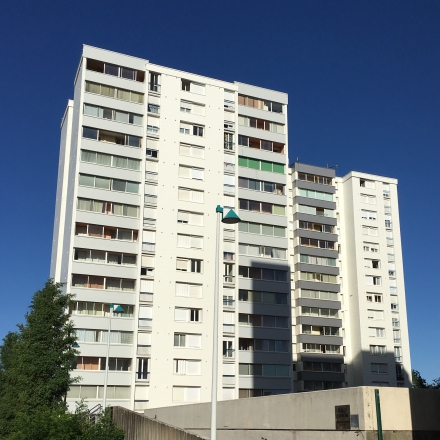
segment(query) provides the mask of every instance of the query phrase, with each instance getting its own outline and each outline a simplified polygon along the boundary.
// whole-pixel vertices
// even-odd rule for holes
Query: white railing
[[[222,380],[223,385],[228,385],[232,386],[235,385],[235,376],[225,375],[223,375],[223,382]]]
[[[139,298],[141,302],[152,302],[153,300],[153,293],[147,292],[140,292],[140,296]]]
[[[146,356],[151,355],[151,345],[138,345],[137,348],[137,355],[139,355]]]
[[[235,332],[235,324],[223,324],[223,333],[227,333],[234,334]]]

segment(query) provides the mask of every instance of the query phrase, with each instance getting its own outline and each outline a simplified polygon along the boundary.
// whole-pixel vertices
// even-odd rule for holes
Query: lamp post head
[[[78,343],[76,341],[72,344],[72,348],[79,348],[80,347]]]
[[[123,313],[124,311],[124,310],[119,304],[114,310],[115,313]]]
[[[237,214],[231,209],[223,218],[222,221],[222,223],[229,224],[235,224],[240,222],[241,221]]]

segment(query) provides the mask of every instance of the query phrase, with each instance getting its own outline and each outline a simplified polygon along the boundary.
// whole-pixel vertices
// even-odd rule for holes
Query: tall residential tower
[[[377,295],[379,288],[362,286],[364,258],[360,238],[363,217],[357,216],[352,198],[364,197],[348,189],[351,177],[336,178],[333,170],[296,163],[289,169],[287,130],[287,94],[237,82],[227,82],[155,65],[145,60],[85,45],[74,82],[74,99],[69,101],[61,125],[61,142],[51,272],[53,279],[67,283],[65,289],[76,296],[71,310],[78,337],[80,354],[74,374],[83,377],[80,383],[72,386],[66,400],[72,405],[82,397],[92,406],[102,401],[106,390],[107,403],[136,410],[210,400],[213,338],[216,205],[235,210],[242,221],[237,225],[222,225],[219,255],[222,273],[220,298],[218,398],[231,399],[379,382],[393,385],[405,383],[398,378],[410,371],[395,181],[384,179],[393,184],[391,205],[384,203],[384,221],[391,211],[393,226],[379,233],[381,252],[393,245],[395,265],[381,257],[381,276],[388,287],[383,302],[386,337],[386,343],[371,343],[369,317],[368,295]],[[400,348],[405,363],[380,362],[363,353],[371,345],[386,345],[386,352]],[[396,379],[377,379],[371,365],[387,363],[387,375],[396,364]],[[366,269],[365,279],[377,273]],[[395,287],[398,297],[387,297]]]

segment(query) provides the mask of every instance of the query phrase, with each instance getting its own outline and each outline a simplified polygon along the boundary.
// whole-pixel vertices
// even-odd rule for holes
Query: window
[[[142,143],[142,138],[136,136],[123,134],[115,132],[88,127],[83,126],[82,134],[83,138],[104,142],[140,148]]]
[[[302,350],[303,352],[318,353],[339,354],[340,352],[340,346],[336,345],[332,345],[307,343],[303,343],[302,346]]]
[[[184,272],[202,273],[203,260],[192,259],[182,258],[177,258],[176,263],[176,270]]]
[[[316,273],[306,272],[300,272],[300,279],[304,281],[324,282],[325,283],[337,283],[337,277],[334,275]]]
[[[128,101],[135,103],[144,103],[144,94],[132,91],[110,86],[92,82],[86,80],[85,85],[85,92],[92,93],[113,98]]]
[[[361,217],[364,219],[373,220],[377,220],[377,212],[375,211],[366,210],[362,209],[361,212]]]
[[[200,168],[197,168],[189,166],[179,165],[179,177],[190,179],[199,180],[204,180],[204,169]]]
[[[138,242],[138,231],[136,230],[127,229],[105,226],[90,224],[76,223],[75,228],[75,235],[81,235],[98,238],[111,239],[127,241],[131,241]]]
[[[332,180],[330,177],[326,177],[307,173],[302,172],[298,172],[298,180],[300,180],[314,183],[319,184],[328,185],[332,185]]]
[[[362,203],[376,205],[376,197],[374,196],[363,194],[361,194],[360,197]]]
[[[334,372],[338,373],[342,372],[342,368],[343,364],[338,363],[324,362],[303,362],[303,365],[302,370],[304,371],[327,372]]]
[[[335,228],[331,225],[322,224],[318,223],[303,221],[299,220],[299,228],[302,229],[309,230],[326,233],[333,233],[333,228]]]
[[[104,387],[103,386],[89,385],[72,385],[67,393],[67,399],[73,399],[77,401],[81,399],[87,400],[88,399],[102,399]],[[107,386],[107,400],[126,400],[130,399],[130,386]]]
[[[379,251],[379,245],[374,243],[370,243],[364,242],[363,245],[363,249],[365,252],[369,252],[378,253]]]
[[[360,187],[372,189],[376,188],[375,187],[375,182],[370,180],[362,179],[361,177],[360,182]]]
[[[272,101],[257,99],[259,98],[254,98],[238,94],[238,104],[241,105],[256,108],[262,110],[278,113],[283,113],[283,105]]]
[[[146,157],[149,158],[158,158],[158,151],[156,150],[151,149],[147,148],[146,151]]]
[[[122,122],[124,123],[142,126],[143,117],[139,114],[136,114],[108,108],[84,103],[84,115],[106,119],[111,120],[117,122]]]
[[[129,157],[118,156],[86,150],[81,150],[81,161],[95,164],[100,165],[109,166],[119,168],[123,168],[136,171],[140,171],[140,165],[141,161],[137,159],[127,158]]]
[[[374,236],[378,236],[378,229],[373,227],[366,226],[362,226],[362,234],[365,235]]]
[[[245,290],[239,289],[239,301],[258,303],[272,304],[287,305],[288,295],[283,293],[268,292],[258,291]]]
[[[108,330],[101,330],[79,329],[76,328],[75,331],[78,342],[91,343],[107,343],[108,339]],[[113,331],[113,329],[110,333],[110,344],[133,344],[133,332],[121,331]]]
[[[370,353],[371,355],[380,356],[385,356],[386,354],[386,346],[378,345],[370,345]]]
[[[270,203],[261,202],[257,201],[243,199],[239,199],[239,209],[253,212],[257,212],[265,214],[281,215],[285,215],[285,206],[277,205]]]
[[[369,337],[382,338],[386,337],[385,336],[385,329],[383,328],[369,327],[368,329],[369,333]]]
[[[325,249],[331,249],[331,250],[335,249],[335,242],[331,241],[324,240],[320,240],[311,238],[300,237],[300,245],[309,247]]]
[[[194,124],[190,123],[182,122],[180,124],[180,133],[184,134],[188,134],[190,135],[203,137],[204,135],[204,126]]]
[[[249,222],[241,221],[238,224],[238,231],[243,232],[257,234],[262,235],[280,237],[286,237],[286,228],[278,226],[268,225]]]
[[[371,269],[380,269],[380,260],[366,259],[364,259],[364,267]]]
[[[278,352],[282,352],[287,353],[289,346],[289,340],[257,339],[241,338],[239,340],[239,351],[255,351]]]
[[[201,334],[192,334],[174,333],[174,346],[176,347],[197,348],[201,348]]]
[[[272,247],[268,246],[263,246],[243,244],[239,244],[239,253],[243,255],[271,258],[280,259],[286,259],[286,250]]]
[[[366,298],[367,300],[367,302],[371,302],[382,303],[382,295],[380,294],[367,294]]]
[[[384,363],[371,363],[371,373],[378,374],[388,374],[388,364]]]
[[[132,80],[139,82],[144,82],[145,76],[145,72],[111,64],[96,60],[91,59],[87,59],[87,64],[86,66],[87,70],[90,70],[110,75]]]
[[[177,247],[183,248],[187,248],[202,249],[203,247],[203,238],[204,237],[191,235],[177,234]]]
[[[204,192],[202,191],[191,189],[179,187],[178,190],[178,196],[179,200],[184,201],[189,201],[197,203],[203,203],[203,196]]]
[[[283,282],[287,281],[287,271],[268,269],[263,269],[255,267],[251,267],[239,266],[239,276],[245,278],[257,279],[273,281],[283,281]]]
[[[202,298],[202,285],[200,284],[193,284],[178,282],[176,282],[175,293],[175,295],[181,297],[198,298]]]
[[[242,188],[259,191],[262,192],[266,192],[274,194],[281,195],[285,194],[285,186],[281,184],[250,179],[242,177],[239,177],[238,181],[239,185],[238,186]]]
[[[284,154],[284,144],[265,140],[260,139],[256,138],[238,135],[239,145],[260,150],[270,151],[275,153]]]
[[[175,310],[175,315],[174,320],[176,321],[187,322],[197,322],[197,323],[201,322],[201,317],[202,313],[201,309],[197,309],[181,308],[176,307]]]
[[[252,117],[242,116],[238,115],[238,124],[241,126],[249,127],[263,130],[270,131],[275,133],[284,134],[284,125],[275,123],[270,121]]]
[[[205,150],[204,147],[186,144],[180,144],[179,151],[179,155],[184,156],[193,157],[203,159]]]
[[[110,312],[110,307],[108,303],[83,302],[79,301],[74,301],[70,307],[70,313],[73,314],[87,315],[100,316],[109,316]],[[123,312],[114,312],[113,315],[115,317],[127,317],[132,318],[134,315],[134,306],[125,304],[118,304],[123,310]]]
[[[261,315],[251,314],[247,314],[239,313],[239,325],[244,326],[268,327],[279,328],[288,328],[288,318],[283,316]]]
[[[365,281],[366,285],[373,285],[380,286],[381,284],[381,277],[377,276],[366,275],[365,277]]]
[[[177,222],[181,224],[186,224],[196,226],[203,226],[203,218],[204,218],[202,213],[198,213],[179,210],[178,209],[177,218]]]
[[[264,161],[256,159],[239,156],[239,160],[238,165],[241,167],[249,168],[259,170],[272,172],[277,173],[284,174],[284,164],[277,163],[273,162]]]
[[[340,331],[338,327],[321,326],[309,325],[302,325],[302,333],[307,334],[315,335],[328,336],[339,336],[339,331]]]
[[[136,265],[136,254],[129,254],[96,250],[92,250],[84,249],[74,248],[74,260],[77,261],[88,262],[92,262],[104,264],[112,264],[134,266]]]
[[[378,310],[368,309],[367,311],[367,315],[368,319],[373,320],[383,320],[384,318],[384,311],[382,310]]]
[[[201,387],[191,387],[177,386],[173,386],[172,391],[173,401],[178,402],[200,402]]]
[[[96,188],[122,192],[126,192],[135,194],[139,194],[139,183],[135,182],[109,178],[105,177],[95,176],[79,173],[79,186],[87,186]]]
[[[139,207],[137,206],[122,204],[111,202],[92,200],[88,199],[78,198],[77,205],[77,209],[80,210],[98,213],[113,215],[124,216],[138,218],[139,216]]]
[[[316,257],[314,256],[301,254],[300,257],[300,262],[302,263],[319,265],[336,267],[336,259],[334,258],[320,257]]]
[[[298,212],[307,214],[320,216],[327,217],[334,217],[334,211],[330,209],[321,208],[319,207],[315,207],[304,205],[298,205]]]
[[[290,365],[264,364],[249,364],[239,363],[239,375],[261,376],[276,377],[289,377]]]
[[[302,197],[312,198],[314,199],[326,201],[333,201],[333,195],[329,193],[327,193],[311,190],[304,189],[300,188],[299,191],[299,196]]]
[[[205,105],[189,101],[184,100],[180,100],[180,111],[193,114],[205,116]]]
[[[173,362],[173,370],[174,374],[183,375],[201,375],[201,360],[174,359]]]
[[[204,95],[205,95],[205,85],[188,80],[182,79],[181,82],[181,89],[182,91],[186,91],[197,94]]]
[[[338,294],[335,292],[330,292],[315,290],[305,289],[301,289],[301,297],[308,298],[317,299],[330,300],[334,301],[338,300]]]
[[[72,287],[77,287],[99,289],[117,290],[128,291],[134,291],[135,284],[135,280],[115,278],[95,276],[82,275],[76,274],[72,274]]]
[[[323,308],[302,306],[301,309],[301,314],[305,316],[316,316],[323,317],[338,318],[340,312],[336,309]]]

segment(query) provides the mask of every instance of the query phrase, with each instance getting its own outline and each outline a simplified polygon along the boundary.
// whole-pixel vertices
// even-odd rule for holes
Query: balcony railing
[[[393,286],[390,286],[390,293],[397,293],[397,287]]]
[[[139,318],[139,328],[151,328],[152,326],[152,319],[150,318]]]
[[[403,381],[404,379],[404,375],[402,374],[396,374],[396,379],[399,381]]]
[[[151,355],[151,345],[138,345],[137,348],[137,355],[147,356],[145,355]]]
[[[397,320],[393,320],[392,322],[392,326],[395,327],[400,327],[400,321]]]
[[[149,252],[154,253],[155,251],[155,243],[142,242],[142,251],[145,252]]]
[[[402,361],[402,356],[395,356],[395,361],[401,363]]]
[[[231,241],[235,241],[235,231],[233,230],[224,230],[223,233],[223,239],[226,240]]]
[[[148,181],[157,181],[158,179],[158,175],[159,174],[155,173],[146,172],[145,175],[145,180]]]
[[[149,381],[150,379],[150,372],[136,372],[136,381]]]
[[[235,103],[234,101],[226,100],[225,98],[224,103],[224,109],[228,111],[235,111]]]
[[[223,333],[235,334],[235,324],[223,324]]]
[[[223,276],[224,280],[224,283],[233,284],[235,283],[235,276],[231,275],[225,275]]]
[[[151,91],[155,92],[160,93],[161,86],[158,84],[153,83],[149,82],[148,85],[149,83],[149,91]]]
[[[385,227],[388,228],[392,228],[392,221],[388,220],[385,220]]]
[[[383,191],[383,197],[386,198],[390,198],[390,192],[388,191]]]
[[[160,109],[159,105],[153,104],[148,103],[148,112],[150,113],[159,114],[159,109]]]
[[[385,206],[384,209],[385,214],[391,214],[391,207],[389,206]]]
[[[156,136],[160,135],[159,134],[159,127],[151,125],[147,125],[147,132],[148,134],[152,134]]]
[[[396,311],[400,308],[399,307],[397,303],[391,303],[391,310]]]
[[[234,131],[235,129],[235,123],[233,121],[225,120],[224,123],[224,128],[225,130]]]
[[[401,340],[401,338],[395,338],[393,339],[394,343],[400,344]]]
[[[393,254],[389,254],[387,255],[388,259],[388,262],[395,262],[395,255]]]
[[[224,349],[223,352],[223,358],[235,359],[235,349]]]
[[[394,245],[394,239],[392,238],[387,238],[386,241],[387,241],[387,245]]]
[[[224,149],[230,151],[234,151],[235,147],[235,143],[234,142],[230,142],[226,141],[224,143]]]
[[[235,173],[235,164],[226,162],[224,162],[224,171],[226,172]]]
[[[236,300],[224,297],[223,298],[223,306],[227,308],[235,308],[235,301]]]
[[[394,270],[389,270],[388,272],[389,276],[395,277],[396,271]]]
[[[152,302],[153,300],[153,293],[149,292],[140,292],[140,298],[139,298],[141,302]]]
[[[235,376],[229,375],[223,375],[223,382],[222,380],[223,385],[235,386]]]
[[[156,219],[148,218],[143,218],[143,225],[146,226],[151,226],[156,225]]]

